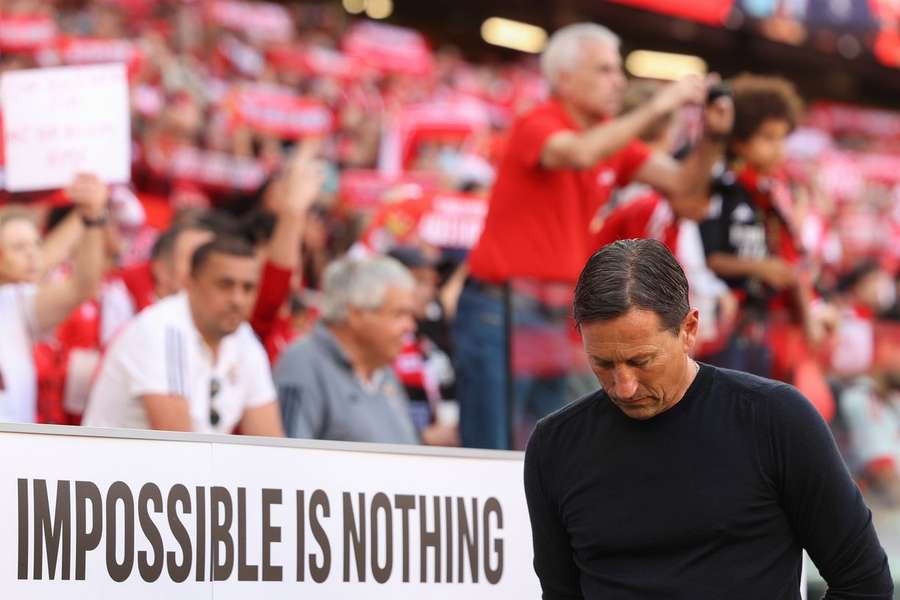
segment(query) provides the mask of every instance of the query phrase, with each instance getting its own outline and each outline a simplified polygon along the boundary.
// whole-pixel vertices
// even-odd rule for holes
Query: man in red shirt
[[[708,105],[705,116],[705,134],[690,157],[680,163],[665,154],[653,152],[637,139],[642,130],[667,113],[689,103],[701,104],[707,98],[707,86],[701,77],[691,76],[665,87],[645,105],[617,118],[625,83],[617,36],[602,26],[584,23],[569,26],[553,34],[540,62],[553,94],[552,99],[521,117],[511,129],[508,145],[500,164],[483,233],[469,257],[470,277],[460,299],[455,327],[462,441],[467,447],[508,448],[510,429],[507,413],[511,387],[507,349],[511,314],[506,309],[510,281],[528,279],[538,283],[560,283],[573,286],[594,245],[589,224],[614,188],[636,179],[660,189],[669,199],[695,198],[702,203],[712,166],[722,153],[723,136],[731,129],[732,111],[729,98],[723,97]],[[561,398],[553,402],[540,402],[541,407],[563,403]]]

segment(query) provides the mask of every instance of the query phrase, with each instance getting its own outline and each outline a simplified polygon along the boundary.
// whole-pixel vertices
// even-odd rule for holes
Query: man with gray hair
[[[415,329],[414,281],[407,269],[394,259],[386,257],[359,258],[345,257],[331,264],[324,273],[321,321],[312,332],[287,348],[275,369],[275,378],[286,434],[290,437],[380,443],[418,443],[418,436],[409,414],[407,398],[391,367],[405,340]]]
[[[603,26],[581,22],[561,29],[552,36],[541,58],[542,69],[552,91],[552,99],[520,117],[511,127],[506,152],[500,163],[482,235],[469,256],[470,277],[460,299],[455,326],[456,351],[462,439],[465,446],[507,448],[510,429],[505,402],[511,387],[507,375],[511,370],[507,349],[511,322],[535,322],[530,316],[510,317],[509,282],[529,279],[528,283],[574,285],[581,268],[597,243],[589,226],[614,189],[636,180],[657,188],[669,199],[707,203],[706,189],[713,164],[722,154],[724,141],[733,121],[733,109],[727,96],[706,104],[709,82],[696,74],[665,86],[646,103],[621,116],[619,112],[625,83],[617,36]],[[688,104],[705,104],[704,133],[691,154],[681,163],[661,152],[653,152],[637,137],[662,116]]]

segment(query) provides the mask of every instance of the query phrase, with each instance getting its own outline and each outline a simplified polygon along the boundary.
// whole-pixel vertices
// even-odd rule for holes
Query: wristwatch
[[[83,215],[81,217],[82,222],[85,227],[98,227],[105,226],[108,221],[108,217],[106,213],[104,213],[100,216],[95,218],[90,218]]]

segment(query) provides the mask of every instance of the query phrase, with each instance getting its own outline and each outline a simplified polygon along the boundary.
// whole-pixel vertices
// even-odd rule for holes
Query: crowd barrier
[[[25,599],[247,599],[451,599],[540,598],[539,584],[533,572],[530,529],[522,484],[522,453],[463,450],[71,427],[0,424],[0,586],[6,598]]]

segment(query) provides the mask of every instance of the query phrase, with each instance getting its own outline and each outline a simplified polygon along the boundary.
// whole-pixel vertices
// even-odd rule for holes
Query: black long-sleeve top
[[[842,461],[826,423],[799,392],[788,385],[703,364],[682,400],[665,412],[645,421],[630,419],[601,390],[540,421],[528,445],[525,461],[525,484],[534,542],[534,566],[542,584],[544,600],[711,599],[783,600],[800,598],[801,549],[805,548],[829,586],[826,599],[891,599],[893,586],[885,554],[877,538],[870,513]]]

